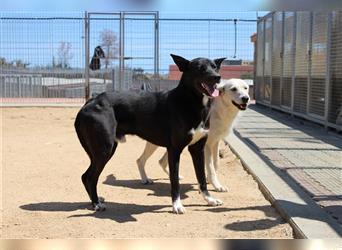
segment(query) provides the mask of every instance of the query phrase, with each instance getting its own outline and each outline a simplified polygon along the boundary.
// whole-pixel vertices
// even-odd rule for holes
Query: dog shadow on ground
[[[171,213],[170,204],[158,205],[145,205],[129,203],[123,203],[109,202],[105,201],[106,210],[101,212],[94,212],[70,215],[68,218],[83,217],[93,217],[101,219],[110,219],[120,223],[137,221],[134,215],[146,213]],[[161,197],[170,197],[171,201],[170,190],[170,186],[169,182],[167,183],[157,182],[162,179],[156,179],[153,184],[145,185],[140,182],[140,180],[118,180],[112,175],[108,175],[103,184],[123,187],[135,189],[146,189],[152,191],[147,195],[151,195]],[[92,208],[90,202],[43,202],[39,203],[33,203],[20,206],[21,209],[32,211],[61,212],[67,212],[91,210]],[[194,189],[193,184],[181,184],[182,199],[187,198],[186,192]],[[160,210],[168,207],[167,211],[165,210]]]
[[[271,228],[278,225],[286,223],[286,221],[280,217],[278,213],[272,205],[265,205],[263,206],[253,206],[247,207],[229,208],[224,206],[211,208],[206,209],[206,211],[217,213],[223,212],[240,211],[251,211],[255,210],[262,211],[268,218],[264,219],[243,221],[239,221],[235,222],[225,225],[226,230],[243,231],[263,230]],[[311,220],[324,221],[325,219],[314,213],[308,213],[308,206],[284,200],[276,200],[274,204],[283,208],[287,207],[289,209],[290,207],[293,212],[292,217],[296,217],[305,218]],[[341,228],[334,228],[336,232],[340,232]]]
[[[245,231],[264,230],[269,229],[275,226],[286,223],[282,218],[278,217],[274,209],[271,205],[257,206],[243,207],[233,208],[225,207],[224,205],[219,207],[210,207],[205,211],[216,213],[225,212],[242,211],[246,211],[250,210],[251,211],[256,210],[261,211],[269,218],[263,219],[238,221],[230,224],[225,225],[224,228],[228,230],[239,231]]]
[[[91,211],[90,213],[75,214],[68,216],[68,218],[87,217],[93,217],[101,219],[108,219],[113,220],[119,223],[131,222],[138,220],[133,216],[136,215],[146,213],[171,213],[170,209],[162,211],[159,211],[164,208],[168,208],[171,206],[169,204],[161,205],[145,205],[126,203],[105,202],[106,207],[106,211],[96,212],[92,211],[91,204],[88,202],[44,202],[40,203],[34,203],[20,206],[20,208],[25,210],[32,211],[59,212],[89,211]]]
[[[108,175],[103,183],[107,185],[123,187],[133,189],[146,189],[151,191],[153,191],[147,195],[149,196],[166,197],[170,197],[171,200],[171,188],[169,180],[167,183],[161,182],[157,182],[160,180],[167,180],[165,179],[155,179],[153,180],[153,184],[142,184],[140,180],[121,180],[117,179],[114,175]],[[188,197],[187,192],[195,190],[194,184],[184,183],[180,183],[181,193],[181,199],[189,198]]]

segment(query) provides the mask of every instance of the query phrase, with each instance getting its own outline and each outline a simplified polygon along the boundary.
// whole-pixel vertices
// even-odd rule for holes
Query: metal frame
[[[292,65],[292,77],[291,82],[292,80],[291,91],[291,104],[290,111],[291,109],[291,114],[293,117],[294,107],[294,100],[295,84],[295,80],[296,56],[295,58],[296,52],[296,48],[297,30],[297,12],[294,12],[294,17],[293,38],[292,59],[293,64]]]
[[[84,71],[85,77],[85,98],[87,101],[90,97],[90,91],[89,72],[89,58],[90,60],[89,51],[89,13],[87,12],[85,12],[84,23],[84,36],[85,54],[85,73]]]
[[[325,123],[324,125],[327,130],[328,127],[328,120],[330,104],[331,89],[331,37],[332,21],[333,21],[332,17],[332,13],[329,13],[328,16],[327,44],[327,48],[326,69],[325,90],[325,104],[324,117]]]
[[[309,59],[310,57],[309,66],[309,78],[308,87],[307,108],[307,112],[308,116],[312,117],[316,119],[323,120],[325,119],[325,114],[322,116],[315,114],[310,112],[311,93],[312,83],[311,77],[312,69],[312,55],[313,45],[312,40],[313,42],[313,31],[314,27],[313,26],[314,16],[314,12],[311,12],[310,27],[310,44],[309,46],[310,50],[310,54]],[[328,56],[330,56],[328,53],[328,49],[326,52],[326,64],[329,64],[328,63]],[[328,73],[328,69],[326,72],[326,77],[325,82],[326,84]],[[329,99],[325,99],[325,104],[323,105],[326,105],[326,101]],[[329,32],[330,31],[327,31],[327,36]],[[329,35],[327,38],[329,39]],[[328,65],[326,65],[327,68]]]
[[[297,20],[297,12],[294,12],[293,32],[293,36],[292,40],[293,44],[291,52],[292,54],[292,75],[291,80],[292,84],[291,89],[291,104],[289,108],[283,105],[278,106],[271,103],[272,97],[272,91],[271,93],[270,102],[265,101],[265,99],[260,99],[256,100],[257,103],[273,109],[288,113],[292,116],[300,117],[314,122],[323,125],[325,129],[332,128],[342,131],[342,126],[328,121],[331,102],[331,36],[333,19],[332,18],[332,12],[328,13],[327,34],[326,62],[325,89],[325,93],[324,116],[320,116],[312,113],[310,113],[310,99],[312,75],[312,54],[313,32],[313,12],[310,12],[309,48],[308,52],[307,72],[308,70],[307,91],[307,99],[306,112],[302,113],[294,111],[295,89],[295,78],[296,56]],[[265,30],[266,21],[272,14],[272,18],[274,17],[274,12],[271,12],[257,21],[259,22],[264,22],[264,32]],[[264,65],[262,74],[265,75],[265,56],[266,32],[264,33],[264,52],[262,64]],[[284,12],[282,12],[283,18],[282,25],[283,29],[282,34],[282,53],[284,50]],[[274,29],[272,20],[272,38],[271,40],[273,48],[273,35]],[[284,65],[284,61],[282,56],[282,67],[281,71],[283,76]],[[282,92],[283,83],[282,78],[280,82]],[[271,77],[273,73],[273,69],[272,68]],[[282,96],[280,95],[281,100],[282,102]],[[257,52],[257,58],[259,56]],[[261,89],[257,90],[261,92]]]
[[[89,52],[90,30],[90,21],[91,15],[118,15],[119,25],[119,57],[118,55],[119,63],[119,89],[121,90],[123,87],[125,64],[124,62],[126,58],[125,55],[125,20],[128,20],[127,15],[150,15],[154,18],[142,19],[143,20],[149,20],[154,21],[155,28],[154,31],[154,77],[156,80],[159,76],[159,12],[153,11],[146,11],[132,12],[122,11],[120,12],[85,12],[85,20],[84,24],[85,30],[85,60],[85,98],[87,101],[90,97],[89,69],[90,51]]]
[[[311,75],[312,57],[312,43],[313,25],[313,14],[310,10],[310,16],[309,35],[309,48],[307,52],[308,57],[307,68],[308,75],[307,80],[307,84],[306,109],[306,114],[309,114],[310,99],[311,87]]]
[[[285,17],[285,13],[286,12],[282,11],[282,25],[281,42],[281,49],[280,53],[281,63],[280,82],[279,96],[280,100],[279,101],[279,105],[282,106],[282,96],[283,82],[284,64],[284,33]]]

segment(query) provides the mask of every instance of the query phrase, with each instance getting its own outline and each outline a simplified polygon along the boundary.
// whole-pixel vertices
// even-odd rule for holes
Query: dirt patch
[[[152,185],[141,185],[138,170],[135,162],[143,150],[145,142],[137,137],[129,136],[126,143],[119,146],[115,155],[106,166],[99,179],[98,193],[106,198],[107,211],[100,213],[91,212],[89,200],[80,179],[89,164],[88,158],[77,138],[73,125],[78,108],[2,108],[2,145],[3,159],[2,182],[2,237],[7,238],[139,238],[144,237],[155,238],[164,237],[191,238],[293,238],[292,229],[280,216],[260,192],[256,182],[243,168],[239,160],[229,156],[222,159],[218,177],[230,190],[226,193],[211,192],[216,197],[224,201],[224,205],[217,207],[208,207],[198,192],[194,171],[189,153],[185,149],[182,155],[180,169],[184,178],[181,182],[182,201],[188,212],[183,215],[172,215],[169,180],[157,163],[164,151],[161,147],[148,162],[147,173],[156,182]],[[213,190],[211,185],[208,190]]]

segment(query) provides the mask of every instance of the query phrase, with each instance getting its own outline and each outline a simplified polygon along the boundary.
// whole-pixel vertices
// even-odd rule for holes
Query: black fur
[[[87,102],[78,113],[75,122],[75,128],[80,142],[90,158],[90,166],[82,176],[82,181],[95,208],[101,204],[98,197],[96,188],[99,176],[106,164],[115,152],[119,140],[123,139],[126,134],[136,135],[156,145],[166,147],[169,155],[169,165],[172,201],[180,197],[180,190],[178,177],[180,153],[192,141],[192,135],[188,132],[193,128],[197,128],[200,123],[206,121],[208,109],[203,104],[203,96],[210,93],[202,86],[202,82],[213,89],[220,79],[218,71],[223,59],[211,60],[204,58],[199,58],[189,61],[179,56],[171,55],[177,65],[183,74],[178,86],[174,89],[166,92],[150,92],[142,91],[138,93],[130,92],[119,92],[103,93]],[[200,185],[201,192],[207,190],[204,167],[204,148],[206,136],[188,148],[193,159],[197,179]]]

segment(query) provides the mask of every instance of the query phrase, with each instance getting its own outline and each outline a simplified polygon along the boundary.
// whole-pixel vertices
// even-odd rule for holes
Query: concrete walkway
[[[260,105],[250,105],[250,108],[241,115],[235,125],[235,135],[257,155],[271,169],[285,180],[293,182],[297,187],[291,189],[297,192],[302,192],[319,206],[328,214],[333,224],[338,225],[337,230],[337,235],[341,233],[342,214],[342,136],[334,132],[328,132],[318,125],[291,116]],[[232,143],[231,147],[240,157],[242,161],[247,157],[248,159],[248,153],[243,153],[240,146],[236,143]],[[252,160],[249,165],[252,171],[261,171],[255,168]],[[308,223],[307,228],[311,227]],[[316,228],[318,231],[322,229]]]

